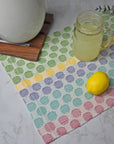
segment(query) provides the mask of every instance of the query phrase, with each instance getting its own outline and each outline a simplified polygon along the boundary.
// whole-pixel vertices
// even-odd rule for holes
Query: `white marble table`
[[[41,138],[35,130],[34,126],[33,126],[31,118],[28,113],[24,104],[20,98],[20,97],[11,80],[8,76],[0,62],[0,144],[44,144],[43,140]],[[70,144],[68,143],[74,144],[78,143],[79,144],[114,144],[114,107],[113,107],[99,115],[82,126],[73,131],[68,134],[61,137],[53,142],[51,143],[54,144]],[[110,5],[114,4],[114,0],[48,0],[46,1],[47,7],[47,11],[53,13],[54,15],[54,22],[52,27],[51,28],[50,33],[63,28],[68,25],[70,25],[75,22],[75,19],[78,13],[83,10],[92,9],[100,5]]]

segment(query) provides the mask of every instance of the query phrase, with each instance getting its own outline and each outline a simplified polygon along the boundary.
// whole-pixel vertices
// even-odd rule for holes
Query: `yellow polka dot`
[[[64,70],[66,67],[67,66],[63,63],[61,63],[57,65],[57,68],[60,70]]]
[[[23,87],[27,87],[31,85],[31,81],[26,79],[27,80],[22,81],[22,83],[21,83]]]
[[[55,75],[55,71],[52,69],[48,69],[47,71],[46,69],[46,74],[49,76],[53,75],[54,73]]]
[[[71,65],[75,64],[76,62],[76,58],[72,57],[74,58],[67,59],[69,60],[67,62]]]
[[[43,76],[40,74],[38,74],[34,76],[34,79],[38,82],[42,80],[43,80]]]

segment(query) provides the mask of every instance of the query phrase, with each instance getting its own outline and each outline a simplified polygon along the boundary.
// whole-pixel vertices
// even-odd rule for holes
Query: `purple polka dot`
[[[92,71],[96,69],[98,67],[94,64],[89,64],[88,67],[89,70]]]
[[[99,60],[100,64],[104,65],[107,64],[107,59],[105,58],[100,58]]]
[[[42,90],[44,94],[48,94],[51,93],[51,88],[49,87],[44,87]]]
[[[74,81],[74,77],[71,75],[70,75],[66,76],[67,83],[68,82],[70,82]]]
[[[114,50],[114,45],[111,45],[110,48],[113,52]]]
[[[64,86],[63,85],[62,81],[59,80],[55,82],[54,85],[58,90],[60,88]]]
[[[114,52],[111,52],[113,53],[109,53],[111,54],[109,55],[111,59],[114,59]]]
[[[99,53],[103,56],[105,56],[109,53],[105,50],[103,50]]]
[[[37,90],[36,91],[41,89],[41,85],[38,83],[32,85],[33,90]]]
[[[37,100],[39,97],[38,93],[34,92],[30,94],[29,98],[32,100]]]
[[[45,84],[49,85],[53,83],[53,82],[52,78],[51,78],[47,77],[49,78],[44,79]]]
[[[67,71],[70,73],[74,73],[75,72],[75,68],[72,66],[71,66],[67,68]]]
[[[81,61],[77,63],[78,65],[78,66],[82,68],[86,66],[86,63]]]
[[[27,96],[29,92],[28,91],[27,89],[24,89],[20,91],[20,95],[23,97]]]
[[[85,72],[83,69],[79,69],[77,72],[77,75],[81,77],[82,76],[84,76]]]
[[[64,77],[64,73],[62,72],[58,72],[57,74],[56,72],[56,77],[59,79],[63,79]]]

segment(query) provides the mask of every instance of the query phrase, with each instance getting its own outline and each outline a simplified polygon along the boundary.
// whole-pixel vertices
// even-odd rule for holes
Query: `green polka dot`
[[[57,54],[56,53],[52,53],[48,56],[51,58],[53,58],[57,57]]]
[[[33,75],[32,71],[28,71],[24,73],[25,77],[28,78],[32,77]]]
[[[82,103],[81,99],[79,98],[75,98],[73,101],[73,105],[76,107],[80,106]]]
[[[50,36],[47,36],[45,40],[45,42],[47,42],[51,40]]]
[[[17,67],[19,68],[16,68],[14,72],[16,72],[14,73],[18,75],[23,73],[24,72],[23,68]]]
[[[46,62],[46,59],[45,58],[41,58],[37,61],[42,64]]]
[[[92,98],[93,98],[94,95],[90,93],[86,92],[84,95],[88,101],[89,100]]]
[[[10,57],[9,59],[8,57],[8,62],[11,63],[15,63],[16,62],[16,58],[14,57]]]
[[[103,37],[103,41],[107,41],[108,37],[109,36],[105,35]]]
[[[113,25],[112,23],[111,28],[114,29],[114,24]]]
[[[114,22],[114,17],[110,19],[112,20],[110,21]]]
[[[106,72],[106,68],[103,66],[102,66],[98,68],[98,71]]]
[[[15,68],[11,65],[7,65],[5,68],[6,72],[10,72]]]
[[[66,40],[62,40],[64,41],[61,41],[61,45],[64,47],[68,45],[70,43]]]
[[[89,72],[86,76],[88,80],[90,77],[90,76],[94,74],[93,72]]]
[[[83,92],[81,88],[77,88],[76,90],[75,88],[75,94],[76,96],[80,96],[84,93]]]
[[[60,98],[61,96],[61,92],[58,90],[54,90],[56,91],[52,91],[54,92],[52,93],[54,98]]]
[[[43,105],[47,105],[49,102],[49,100],[47,96],[43,96],[40,100],[40,101]]]
[[[108,71],[108,75],[111,77],[114,77],[114,69],[112,69]]]
[[[112,35],[114,38],[114,31],[112,31]]]
[[[54,67],[56,64],[55,60],[51,60],[49,61],[48,62],[48,66],[50,67]]]
[[[70,95],[69,94],[65,94],[62,99],[63,99],[64,102],[67,103],[71,101],[72,99]]]
[[[28,63],[27,66],[27,68],[32,69],[36,66],[35,65],[34,63]]]
[[[44,107],[39,107],[37,110],[37,114],[41,116],[45,115],[47,112],[46,108]]]
[[[42,118],[38,118],[34,120],[34,125],[35,123],[36,128],[40,128],[44,123]]]
[[[71,31],[71,27],[68,26],[64,28],[64,31],[67,32]]]
[[[114,68],[114,61],[110,61],[109,63],[110,67]]]
[[[48,52],[46,51],[41,51],[41,52],[40,56],[44,57],[48,55]]]
[[[47,116],[50,121],[56,120],[57,116],[56,112],[52,112],[54,111],[50,112],[49,112]]]
[[[84,80],[80,78],[79,77],[76,81],[76,82],[78,86],[82,86],[84,84]]]
[[[24,60],[18,60],[17,63],[18,66],[23,66],[25,64]]]
[[[53,51],[57,51],[58,49],[58,47],[56,46],[52,46],[51,49]]]
[[[64,114],[68,113],[70,111],[70,107],[69,106],[65,104],[66,105],[62,105],[60,108],[60,111]]]
[[[70,38],[70,34],[69,33],[65,33],[61,36],[65,39],[66,39]]]
[[[105,20],[108,20],[109,18],[109,16],[103,16],[104,21]]]
[[[27,103],[27,107],[30,112],[34,111],[36,108],[36,104],[32,102],[28,104]]]
[[[54,38],[52,41],[53,44],[57,44],[59,41],[59,39],[58,38]]]
[[[62,34],[58,31],[57,31],[52,34],[56,37],[58,37]]]
[[[66,84],[64,88],[66,92],[71,92],[73,90],[73,86],[69,84],[67,84],[67,86]]]
[[[6,60],[7,56],[5,55],[0,55],[0,61],[2,61]]]
[[[67,60],[65,59],[67,59],[65,55],[60,55],[59,58],[60,61],[63,62]]]
[[[74,55],[73,51],[69,51],[69,54],[72,58]]]
[[[56,100],[55,100],[50,103],[50,107],[54,110],[58,109],[59,105],[59,102]]]
[[[114,86],[114,78],[110,78],[110,87]]]
[[[43,48],[44,49],[45,49],[49,48],[49,44],[48,43],[44,43]]]
[[[12,80],[13,80],[14,84],[17,84],[21,82],[21,78],[19,76],[15,76]]]
[[[66,48],[61,48],[60,51],[62,53],[67,53],[68,49]]]
[[[45,69],[43,65],[38,65],[40,66],[37,66],[36,70],[38,71],[36,72],[42,73]]]
[[[105,21],[104,26],[109,26],[109,24],[110,23],[106,22]]]

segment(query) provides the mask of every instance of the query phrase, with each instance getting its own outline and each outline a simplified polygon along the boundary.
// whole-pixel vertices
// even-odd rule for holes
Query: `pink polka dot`
[[[59,124],[66,125],[69,121],[69,120],[67,116],[62,116],[57,120],[61,123]]]
[[[55,126],[52,122],[48,122],[50,123],[45,124],[45,127],[46,131],[50,132],[54,130],[55,130]]]
[[[80,126],[80,124],[78,120],[73,120],[70,122],[70,126],[74,129]]]
[[[106,100],[106,104],[111,107],[112,106],[114,105],[114,99],[112,98],[110,98]]]
[[[100,105],[99,105],[95,107],[95,111],[98,113],[100,113],[104,111],[104,108]]]
[[[46,144],[47,144],[53,141],[54,140],[51,134],[44,134],[46,135],[42,136],[43,139]]]
[[[61,136],[59,135],[63,135],[67,133],[67,129],[66,131],[65,127],[58,127],[60,128],[56,128],[58,129],[56,130],[58,135]]]
[[[85,121],[87,121],[91,119],[92,119],[93,116],[92,115],[90,112],[87,112],[83,114],[83,117]]]
[[[71,110],[73,111],[71,112],[73,116],[77,118],[77,117],[81,116],[81,111],[78,109],[73,109],[75,110]]]
[[[89,102],[84,103],[84,106],[86,110],[90,110],[93,106],[93,104],[92,103],[88,101]]]
[[[104,97],[102,96],[96,96],[95,99],[97,103],[103,103],[104,101]]]
[[[114,88],[110,88],[107,90],[107,94],[110,96],[113,96],[114,98]]]

